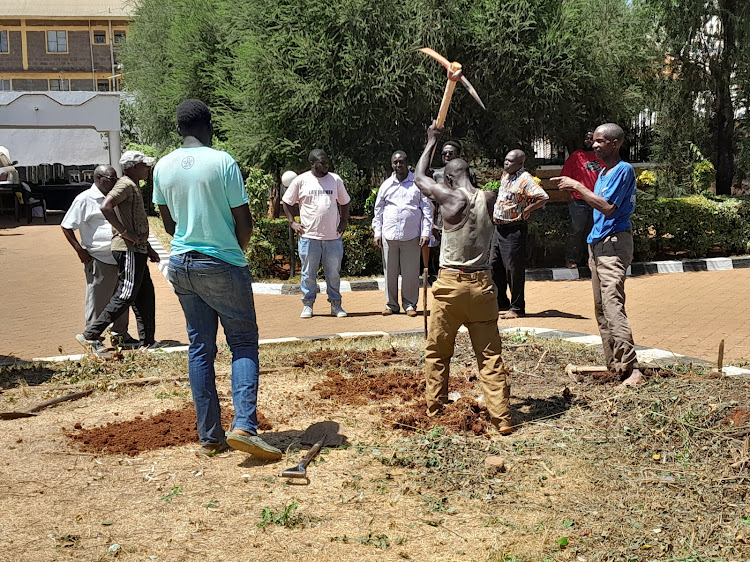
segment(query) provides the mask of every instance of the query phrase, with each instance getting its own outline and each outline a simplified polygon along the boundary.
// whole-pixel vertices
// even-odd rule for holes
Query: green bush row
[[[697,195],[675,198],[655,198],[639,190],[636,213],[632,217],[635,244],[634,261],[657,259],[694,258],[710,256],[743,254],[750,251],[750,197],[724,197]],[[544,208],[534,213],[529,224],[530,242],[532,249],[529,267],[550,266],[562,266],[564,262],[564,251],[570,229],[567,204],[549,204]],[[272,275],[274,267],[289,261],[288,222],[284,219],[259,219],[247,253],[247,258],[254,276],[261,279]],[[352,219],[344,237],[344,255],[341,276],[366,276],[382,274],[382,252],[373,243],[369,219]],[[298,255],[294,258],[299,265]]]
[[[246,256],[252,273],[256,279],[260,279],[277,276],[281,265],[289,262],[290,247],[288,221],[284,219],[259,219],[256,223],[253,235],[246,252]],[[375,246],[372,240],[371,220],[352,218],[343,238],[344,254],[341,271],[341,276],[366,276],[382,274],[382,257],[381,250]],[[299,273],[299,258],[295,239],[293,244],[296,266],[296,272]]]

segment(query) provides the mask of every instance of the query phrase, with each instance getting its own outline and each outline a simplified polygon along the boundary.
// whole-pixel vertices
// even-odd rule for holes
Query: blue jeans
[[[331,240],[321,240],[299,237],[298,248],[301,264],[301,288],[303,305],[312,306],[316,298],[318,289],[316,278],[319,267],[322,261],[326,284],[328,298],[328,302],[341,301],[340,286],[340,268],[343,256],[343,245],[342,238]]]
[[[197,418],[197,427],[201,444],[217,444],[225,442],[225,433],[222,427],[219,401],[215,383],[214,360],[217,352],[216,337],[220,319],[232,354],[231,385],[235,414],[232,427],[256,434],[258,424],[256,410],[259,372],[258,349],[258,333],[252,288],[252,278],[248,267],[239,267],[200,253],[192,251],[187,253],[170,257],[168,276],[180,301],[186,320],[189,339],[189,377]]]

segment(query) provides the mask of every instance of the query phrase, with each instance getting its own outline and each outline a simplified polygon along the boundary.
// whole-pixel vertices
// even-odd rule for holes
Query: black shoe
[[[134,349],[140,347],[140,340],[134,338],[129,334],[127,333],[123,335],[118,334],[116,335],[111,335],[110,339],[112,347],[119,347],[125,349]]]

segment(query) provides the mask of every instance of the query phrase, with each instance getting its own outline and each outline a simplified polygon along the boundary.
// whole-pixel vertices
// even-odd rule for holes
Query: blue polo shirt
[[[617,207],[608,217],[598,210],[593,209],[593,227],[587,239],[588,244],[594,244],[611,234],[631,228],[630,216],[635,211],[636,191],[636,181],[633,167],[627,162],[622,161],[609,170],[603,170],[599,175],[593,192]]]
[[[238,165],[228,153],[207,147],[178,148],[159,160],[154,171],[153,202],[158,205],[166,205],[176,224],[175,234],[171,246],[171,254],[176,255],[196,251],[216,258],[236,266],[246,266],[247,262],[237,240],[234,219],[230,209],[248,204],[248,197]]]

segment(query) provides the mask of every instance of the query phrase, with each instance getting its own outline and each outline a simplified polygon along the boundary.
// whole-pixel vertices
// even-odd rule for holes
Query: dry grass
[[[750,511],[747,505],[750,468],[747,379],[709,377],[685,367],[652,375],[644,387],[623,392],[589,380],[572,387],[563,370],[565,363],[596,360],[590,349],[518,336],[506,345],[506,363],[513,368],[512,407],[521,427],[512,436],[496,441],[439,427],[417,432],[392,429],[391,415],[411,402],[387,396],[358,405],[343,405],[334,394],[324,400],[311,388],[333,371],[347,379],[375,371],[384,375],[422,370],[421,340],[328,341],[263,348],[262,362],[270,371],[262,376],[259,406],[275,427],[265,437],[287,449],[283,461],[262,465],[236,451],[211,458],[195,455],[197,445],[160,449],[134,458],[82,453],[63,435],[78,422],[88,429],[177,408],[188,402],[188,386],[167,379],[185,373],[185,356],[131,356],[117,362],[86,361],[20,373],[0,370],[3,409],[21,409],[55,394],[54,385],[76,382],[99,389],[89,397],[46,410],[38,417],[4,422],[0,445],[7,451],[0,473],[0,559],[7,560],[243,560],[259,557],[269,560],[372,560],[601,561],[749,561]],[[339,422],[350,446],[326,451],[309,468],[310,486],[291,485],[277,477],[280,470],[299,462],[299,435],[309,424],[324,420]],[[466,339],[461,336],[452,368],[456,381],[471,379],[476,370]],[[108,380],[159,374],[166,382],[138,389],[113,385]],[[393,349],[400,361],[361,368],[368,349]],[[488,453],[505,457],[508,471],[490,478],[481,466]],[[228,355],[221,352],[218,383],[226,404]]]

